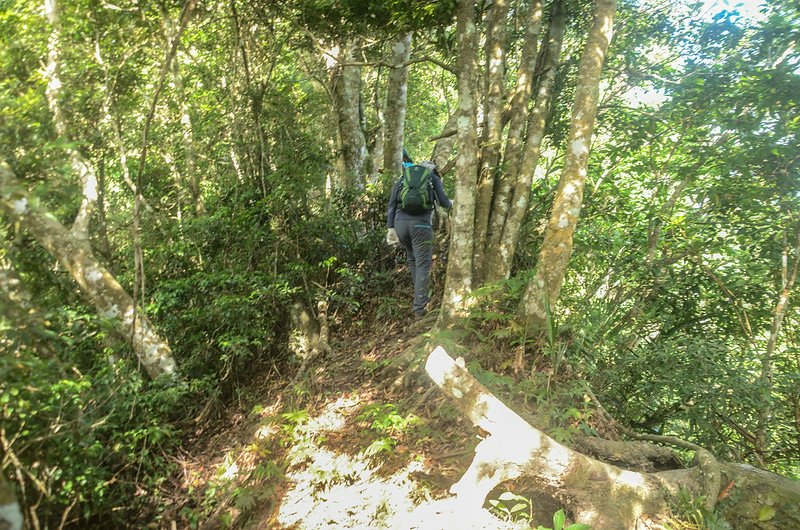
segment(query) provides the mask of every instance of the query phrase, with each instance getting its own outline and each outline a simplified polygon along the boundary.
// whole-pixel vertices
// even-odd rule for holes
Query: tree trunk
[[[485,264],[484,253],[492,200],[500,157],[502,140],[505,72],[506,34],[508,4],[506,0],[495,0],[490,12],[486,42],[486,67],[487,73],[485,89],[484,106],[485,123],[481,145],[481,153],[476,200],[474,227],[474,275],[477,282],[481,283]]]
[[[179,62],[176,57],[173,61],[172,70],[174,82],[178,97],[181,117],[182,139],[184,151],[186,174],[185,182],[189,189],[192,207],[196,215],[201,216],[205,214],[205,207],[201,192],[200,181],[200,177],[196,167],[196,154],[193,137],[191,118],[186,100],[186,96],[182,80],[179,69]],[[186,192],[182,189],[178,191],[182,195]]]
[[[763,403],[759,409],[757,426],[755,435],[757,450],[763,454],[769,450],[770,435],[769,430],[773,409],[772,401],[773,381],[773,357],[786,312],[790,295],[797,277],[800,264],[800,231],[798,231],[793,250],[793,259],[790,266],[789,261],[789,247],[784,234],[784,247],[782,255],[782,289],[779,295],[773,314],[768,341],[761,363],[760,383],[763,394]]]
[[[21,510],[10,485],[6,480],[5,476],[1,468],[0,470],[0,529],[5,530],[22,530],[24,521]]]
[[[191,117],[180,69],[179,56],[177,52],[171,63],[171,71],[179,108],[182,140],[184,153],[185,171],[183,179],[178,175],[178,187],[177,192],[179,200],[179,210],[185,203],[190,203],[192,209],[197,216],[204,215],[205,209],[200,189],[200,182],[199,175],[196,169],[196,155],[193,138]],[[166,42],[170,44],[176,37],[176,30],[175,25],[166,6],[161,5]],[[184,200],[188,189],[190,201]]]
[[[540,250],[534,279],[527,286],[519,311],[522,318],[535,328],[542,328],[546,320],[546,307],[556,301],[563,283],[573,246],[573,238],[582,204],[584,186],[587,173],[589,151],[596,117],[599,86],[605,55],[612,37],[616,0],[597,0],[591,29],[579,65],[576,93],[570,127],[565,164],[556,194],[544,241]]]
[[[671,515],[670,501],[685,487],[695,496],[704,495],[707,500],[706,507],[713,509],[717,499],[734,488],[740,492],[739,501],[721,508],[724,515],[740,523],[735,528],[783,529],[800,527],[800,486],[788,479],[746,466],[718,465],[711,454],[696,447],[697,467],[653,473],[633,471],[608,464],[562,445],[529,424],[487,390],[464,367],[463,360],[454,361],[440,346],[429,355],[426,365],[428,375],[474,425],[488,433],[475,449],[475,458],[460,480],[449,489],[467,510],[482,506],[488,494],[502,482],[522,477],[531,478],[541,491],[558,500],[577,521],[603,530],[651,528]]]
[[[527,137],[523,146],[517,146],[522,142],[517,137],[517,131],[524,123],[515,123],[515,114],[511,117],[506,153],[506,165],[509,169],[508,175],[501,181],[492,210],[490,238],[487,244],[487,255],[495,256],[485,272],[485,282],[492,283],[509,277],[518,242],[521,227],[528,208],[532,182],[538,162],[548,114],[564,34],[565,18],[562,2],[558,1],[554,3],[545,44],[541,49],[540,74],[535,101],[527,120]],[[535,23],[534,12],[531,16],[531,24]],[[527,37],[536,40],[531,34]],[[535,75],[531,69],[531,78]]]
[[[671,213],[677,201],[694,176],[694,172],[688,173],[687,171],[687,176],[682,179],[672,190],[668,199],[662,206],[657,215],[652,229],[648,235],[648,243],[645,261],[646,266],[651,267],[653,265],[658,247],[662,226],[664,221]]]
[[[457,12],[458,58],[458,88],[459,92],[457,125],[459,146],[456,162],[455,211],[442,306],[442,315],[446,318],[456,317],[467,310],[472,284],[475,200],[475,189],[477,170],[477,103],[476,99],[477,65],[476,56],[478,35],[475,20],[475,0],[459,0]]]
[[[371,176],[370,183],[374,185],[380,183],[388,188],[388,181],[385,177],[382,181],[378,171],[383,169],[386,135],[386,123],[384,111],[384,106],[382,105],[381,74],[382,69],[379,66],[373,73],[374,78],[373,87],[373,104],[377,122],[371,136],[368,140],[371,146],[371,151],[373,171]]]
[[[410,59],[412,33],[410,32],[399,37],[392,47],[391,67],[388,73],[384,128],[384,173],[391,182],[401,173],[402,153],[404,138],[404,126],[406,111],[408,67],[403,65]]]
[[[51,31],[48,43],[48,57],[45,72],[48,83],[46,89],[46,96],[49,107],[53,115],[56,133],[64,141],[65,149],[74,173],[78,176],[81,183],[83,198],[78,212],[74,220],[71,230],[74,235],[81,238],[88,239],[90,221],[95,209],[97,198],[97,177],[92,167],[77,149],[71,146],[71,140],[66,122],[60,105],[62,82],[60,76],[61,63],[60,22],[59,11],[57,0],[45,0],[44,4],[45,12]]]
[[[100,253],[109,261],[111,254],[111,246],[108,235],[108,228],[106,210],[106,170],[105,151],[101,151],[98,169],[97,214],[97,229],[100,249]]]
[[[441,134],[435,138],[435,144],[431,155],[431,159],[437,166],[443,174],[450,162],[450,158],[457,137],[457,132],[456,130],[459,113],[456,109],[449,117],[445,125]]]
[[[245,80],[245,91],[248,97],[249,109],[256,138],[254,156],[250,150],[251,171],[261,187],[262,195],[266,198],[268,193],[266,179],[267,168],[270,156],[261,120],[261,115],[264,95],[266,88],[263,83],[254,83],[245,41],[242,35],[241,26],[235,0],[230,0],[232,27],[236,47],[241,57]],[[231,86],[232,94],[234,88]],[[245,140],[246,145],[250,143]]]
[[[0,208],[12,219],[19,222],[73,277],[88,300],[95,305],[100,316],[111,319],[122,336],[132,342],[133,349],[142,366],[152,379],[164,374],[176,374],[176,364],[168,344],[158,334],[146,316],[136,309],[132,299],[103,265],[96,259],[87,240],[76,236],[59,223],[52,214],[39,206],[37,199],[31,198],[5,162],[0,161]]]
[[[350,64],[355,62],[352,43],[348,43],[345,48],[339,52],[331,81],[335,110],[337,115],[340,144],[340,155],[342,159],[345,173],[339,177],[336,187],[354,187],[363,188],[371,172],[371,158],[368,151],[365,133],[363,127],[361,109],[361,67]]]
[[[103,101],[102,105],[103,117],[102,123],[106,128],[106,133],[112,136],[117,148],[120,170],[123,180],[128,187],[135,195],[139,195],[140,200],[143,206],[149,211],[153,211],[153,209],[146,200],[138,191],[136,184],[132,181],[128,164],[127,152],[123,138],[121,126],[118,119],[114,116],[112,110],[113,96],[115,91],[115,87],[111,77],[108,64],[103,59],[98,35],[95,41],[95,59],[103,71],[105,86]]]

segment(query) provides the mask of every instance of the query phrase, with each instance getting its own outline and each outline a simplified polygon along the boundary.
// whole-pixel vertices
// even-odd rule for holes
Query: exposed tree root
[[[454,361],[440,346],[429,355],[426,365],[427,374],[471,422],[488,434],[476,447],[473,461],[462,477],[450,490],[466,506],[481,506],[492,489],[504,481],[528,476],[545,493],[555,498],[578,520],[599,529],[623,529],[656,528],[671,515],[671,502],[683,487],[705,499],[706,508],[712,509],[720,496],[720,487],[723,475],[729,492],[731,482],[743,484],[733,511],[726,506],[725,515],[730,514],[737,522],[736,528],[800,528],[800,486],[779,476],[750,467],[727,464],[721,466],[710,452],[694,444],[670,437],[636,436],[649,442],[666,443],[695,451],[697,465],[691,468],[657,472],[638,472],[608,464],[562,445],[528,423],[493,395],[466,370],[462,360]],[[666,454],[662,448],[634,442],[607,442],[596,444],[601,452],[620,451],[623,443],[638,448],[641,454],[663,458]]]
[[[702,484],[702,496],[704,500],[704,507],[710,512],[714,509],[721,486],[721,467],[714,455],[709,451],[693,443],[672,436],[650,435],[637,433],[618,423],[614,419],[605,409],[591,390],[587,385],[586,392],[601,412],[608,419],[616,424],[622,433],[631,438],[641,441],[659,443],[694,451],[694,464],[701,470]]]

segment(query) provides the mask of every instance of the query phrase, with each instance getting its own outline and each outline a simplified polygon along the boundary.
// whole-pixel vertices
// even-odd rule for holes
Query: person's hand
[[[393,228],[387,228],[386,243],[391,246],[398,245],[400,241],[395,229]]]

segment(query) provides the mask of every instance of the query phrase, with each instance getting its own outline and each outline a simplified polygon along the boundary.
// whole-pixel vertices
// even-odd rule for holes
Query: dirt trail
[[[469,465],[471,450],[478,441],[472,428],[434,392],[414,412],[408,410],[430,386],[423,384],[409,390],[391,388],[391,381],[379,379],[381,371],[391,360],[406,351],[410,342],[432,324],[432,320],[401,319],[386,323],[376,322],[371,330],[362,322],[332,337],[333,354],[312,363],[302,381],[293,386],[287,384],[294,374],[284,374],[283,381],[261,389],[252,410],[229,418],[216,435],[205,440],[200,457],[184,461],[183,490],[193,488],[207,492],[193,512],[200,521],[200,528],[347,529],[528,528],[498,519],[482,508],[457,505],[447,491]]]

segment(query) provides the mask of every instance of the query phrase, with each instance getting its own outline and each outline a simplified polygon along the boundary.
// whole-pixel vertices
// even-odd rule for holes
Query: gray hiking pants
[[[400,241],[406,249],[408,259],[408,263],[414,286],[414,293],[413,310],[418,313],[423,312],[429,300],[429,276],[432,258],[433,238],[433,231],[430,222],[418,220],[395,219],[395,229]]]

